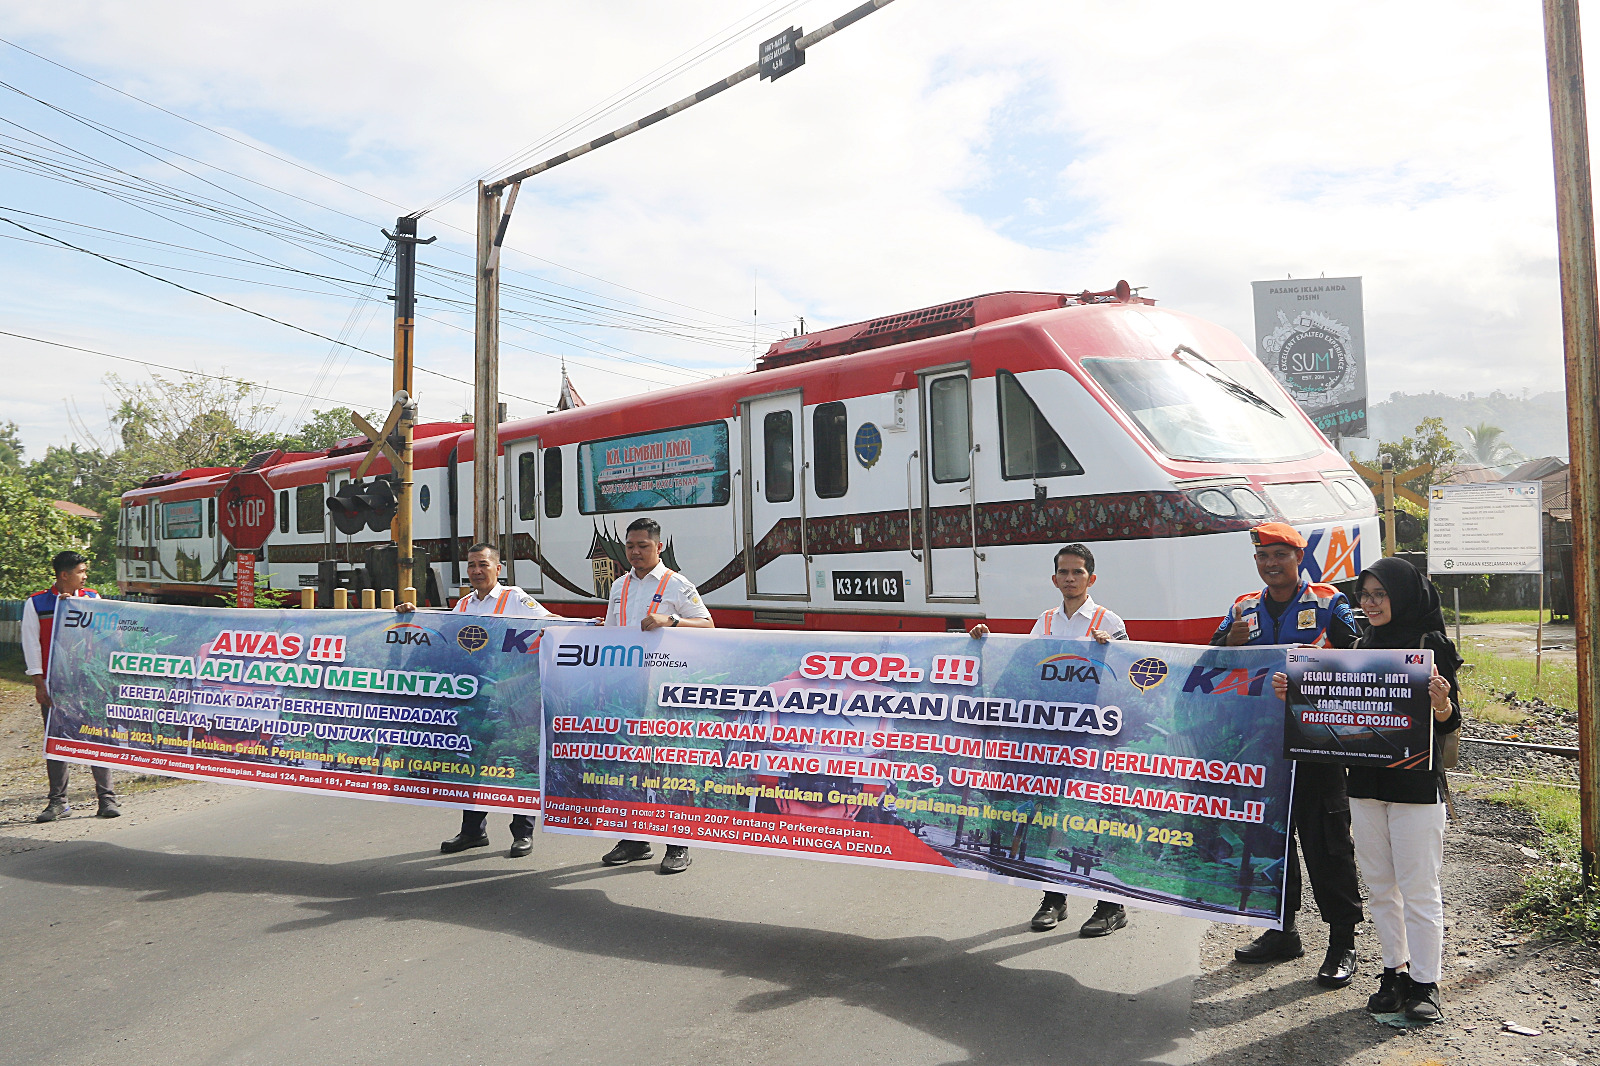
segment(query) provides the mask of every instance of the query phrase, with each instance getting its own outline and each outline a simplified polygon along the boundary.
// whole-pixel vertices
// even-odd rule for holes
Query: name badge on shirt
[[[1316,628],[1316,613],[1315,609],[1303,609],[1298,616],[1297,628],[1303,630]]]
[[[1259,613],[1251,611],[1246,617],[1249,635],[1253,637],[1257,636],[1260,632],[1261,628]]]

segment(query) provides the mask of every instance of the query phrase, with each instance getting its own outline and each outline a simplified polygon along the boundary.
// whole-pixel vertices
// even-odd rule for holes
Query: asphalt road
[[[0,1062],[9,1066],[384,1063],[882,1064],[918,1063],[1117,1064],[1181,1058],[1203,922],[1135,911],[1128,929],[1101,940],[1079,941],[1075,930],[1092,905],[1074,898],[1066,926],[1043,936],[1025,929],[1038,897],[1031,891],[962,878],[698,849],[689,872],[661,878],[650,864],[610,870],[597,863],[606,841],[539,833],[529,859],[507,860],[505,817],[491,816],[494,849],[441,857],[436,842],[454,831],[453,814],[439,809],[198,785],[216,790],[218,800],[196,810],[102,824],[87,838],[51,842],[26,825],[0,827],[0,856]]]

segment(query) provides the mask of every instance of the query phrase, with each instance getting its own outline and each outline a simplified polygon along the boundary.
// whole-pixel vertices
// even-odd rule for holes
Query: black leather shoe
[[[1406,998],[1410,992],[1410,980],[1408,971],[1399,971],[1385,967],[1382,973],[1378,991],[1369,997],[1366,1010],[1374,1014],[1389,1014],[1398,1013],[1403,1010]]]
[[[1242,963],[1261,964],[1294,959],[1304,956],[1304,951],[1300,935],[1297,931],[1267,930],[1247,946],[1235,949],[1235,958]]]
[[[659,874],[675,874],[685,870],[691,865],[692,859],[687,855],[688,850],[687,846],[679,845],[668,845],[658,869]]]
[[[533,846],[531,838],[516,838],[508,852],[508,858],[518,858],[526,856],[530,854]]]
[[[1080,926],[1079,936],[1085,938],[1103,937],[1126,926],[1128,922],[1124,906],[1104,901],[1098,901],[1093,915]]]
[[[1357,956],[1354,948],[1335,945],[1329,947],[1316,977],[1316,982],[1319,986],[1332,989],[1344,988],[1350,984],[1356,972],[1357,966]]]
[[[487,847],[489,843],[489,837],[485,834],[473,837],[460,834],[440,843],[440,852],[450,854],[473,848]]]
[[[1049,931],[1055,928],[1059,922],[1064,919],[1066,910],[1066,899],[1065,894],[1046,892],[1038,910],[1031,919],[1030,928],[1034,931]]]
[[[608,866],[619,866],[635,861],[650,859],[653,855],[649,841],[621,840],[601,858],[601,862]]]

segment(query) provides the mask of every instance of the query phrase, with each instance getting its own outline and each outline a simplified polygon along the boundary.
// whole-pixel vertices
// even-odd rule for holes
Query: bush
[[[51,502],[34,494],[25,480],[19,476],[0,474],[0,598],[21,598],[50,586],[55,580],[49,561],[59,551],[70,548],[84,549],[92,528],[91,523],[68,515],[54,507]]]
[[[1514,920],[1546,937],[1592,943],[1600,939],[1600,888],[1585,889],[1575,854],[1569,854],[1531,872],[1525,880],[1521,899],[1512,906],[1509,913]]]

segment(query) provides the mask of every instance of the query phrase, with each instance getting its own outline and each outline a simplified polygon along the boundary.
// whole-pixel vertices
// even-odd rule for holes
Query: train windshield
[[[1325,446],[1316,431],[1303,420],[1266,369],[1253,360],[1212,362],[1183,347],[1167,359],[1084,358],[1081,365],[1132,419],[1159,450],[1173,459],[1209,462],[1279,462],[1306,458],[1320,453]]]

